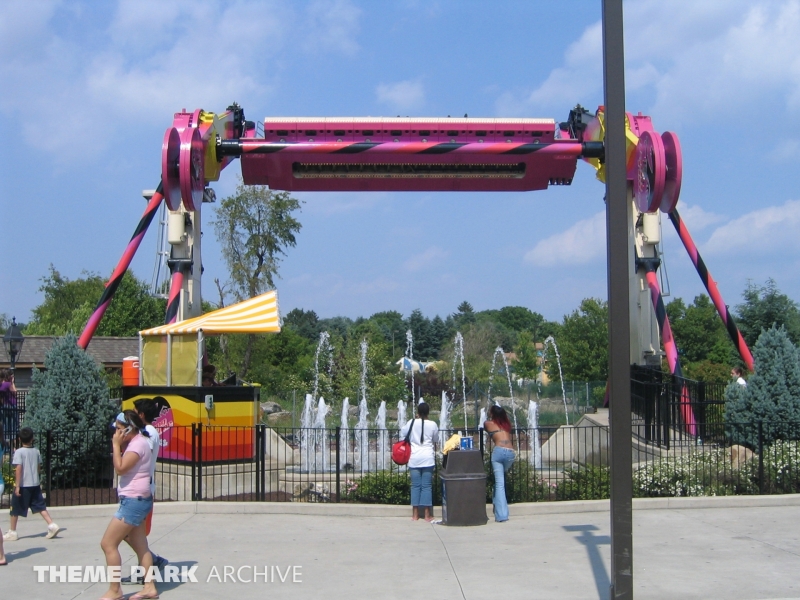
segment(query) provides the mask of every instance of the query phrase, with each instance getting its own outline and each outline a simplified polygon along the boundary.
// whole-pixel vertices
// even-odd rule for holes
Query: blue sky
[[[202,108],[216,113],[237,100],[252,121],[269,116],[518,116],[563,119],[577,102],[594,110],[602,101],[600,1],[400,1],[315,0],[306,2],[125,0],[116,2],[8,0],[0,4],[0,112],[6,125],[5,143],[0,145],[1,221],[0,312],[26,322],[42,298],[37,289],[50,264],[70,279],[87,271],[110,275],[146,206],[140,191],[158,185],[162,137],[176,110]],[[684,180],[679,208],[728,304],[737,305],[748,280],[761,285],[772,276],[782,291],[799,301],[800,185],[795,161],[800,145],[800,7],[798,1],[639,0],[625,3],[627,109],[652,116],[656,130],[677,132],[684,151]],[[588,166],[580,163],[573,186],[532,193],[303,193],[302,233],[281,266],[278,288],[283,312],[296,307],[315,310],[321,317],[369,315],[381,310],[447,315],[466,299],[478,310],[521,304],[555,320],[577,307],[582,297],[606,297],[603,189]],[[670,223],[664,220],[664,251],[672,296],[690,300],[704,290]],[[210,220],[214,207],[203,206],[204,297],[216,301],[213,278],[227,279]],[[150,281],[157,245],[153,225],[132,265],[135,275]],[[214,188],[221,199],[233,192],[240,165],[234,161]]]

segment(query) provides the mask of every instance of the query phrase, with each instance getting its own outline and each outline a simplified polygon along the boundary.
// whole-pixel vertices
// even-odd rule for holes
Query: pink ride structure
[[[236,157],[240,160],[243,183],[290,191],[530,191],[571,184],[580,158],[596,168],[598,180],[604,181],[604,112],[601,106],[595,115],[577,105],[564,123],[552,119],[454,118],[266,118],[263,123],[246,120],[242,108],[235,104],[219,115],[201,110],[176,113],[171,127],[166,131],[162,148],[162,179],[78,343],[86,348],[162,199],[171,212],[169,236],[173,254],[172,281],[165,323],[200,315],[200,235],[201,204],[215,199],[209,186]],[[631,319],[631,361],[636,364],[661,365],[660,337],[671,373],[681,375],[680,364],[656,275],[660,262],[656,246],[660,241],[660,211],[669,215],[745,364],[752,370],[752,357],[676,209],[681,187],[682,161],[679,139],[672,132],[656,133],[649,116],[628,114],[626,127],[631,263],[637,267],[630,275]],[[686,397],[682,412],[687,432],[694,434],[697,427]]]

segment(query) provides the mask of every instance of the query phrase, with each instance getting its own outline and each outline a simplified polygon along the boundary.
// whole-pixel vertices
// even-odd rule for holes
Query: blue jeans
[[[411,488],[411,507],[421,507],[433,506],[432,495],[432,478],[434,467],[430,467],[410,468]]]
[[[498,522],[508,521],[509,515],[508,506],[505,491],[505,473],[509,470],[513,463],[515,458],[515,454],[513,450],[508,448],[496,446],[492,451],[491,460],[494,477],[493,506],[495,520]]]

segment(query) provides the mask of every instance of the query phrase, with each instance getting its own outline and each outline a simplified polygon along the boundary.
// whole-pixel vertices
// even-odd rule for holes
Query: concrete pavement
[[[408,507],[285,503],[158,503],[150,545],[177,567],[189,568],[198,582],[159,584],[162,599],[171,600],[276,598],[385,599],[431,598],[436,599],[588,599],[607,599],[609,583],[609,518],[607,501],[512,504],[510,522],[477,527],[457,528],[411,521]],[[636,599],[702,599],[757,600],[800,599],[800,496],[634,500],[634,584]],[[68,566],[83,567],[105,565],[99,542],[115,506],[53,508],[50,513],[64,530],[53,541],[44,538],[44,522],[38,517],[19,521],[20,540],[4,544],[10,565],[0,568],[0,586],[4,598],[97,598],[107,588],[101,583],[49,583],[49,572],[39,584],[34,566]],[[124,575],[132,563],[133,553],[123,545]],[[124,586],[128,598],[141,587]],[[253,566],[259,574],[257,583],[253,580]]]

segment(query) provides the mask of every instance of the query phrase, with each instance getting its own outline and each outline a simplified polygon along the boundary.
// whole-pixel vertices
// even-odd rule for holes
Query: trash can
[[[440,476],[442,483],[442,521],[444,525],[459,526],[473,526],[486,524],[488,520],[486,510],[486,476],[482,456],[479,450],[453,450],[447,454],[447,463]]]

